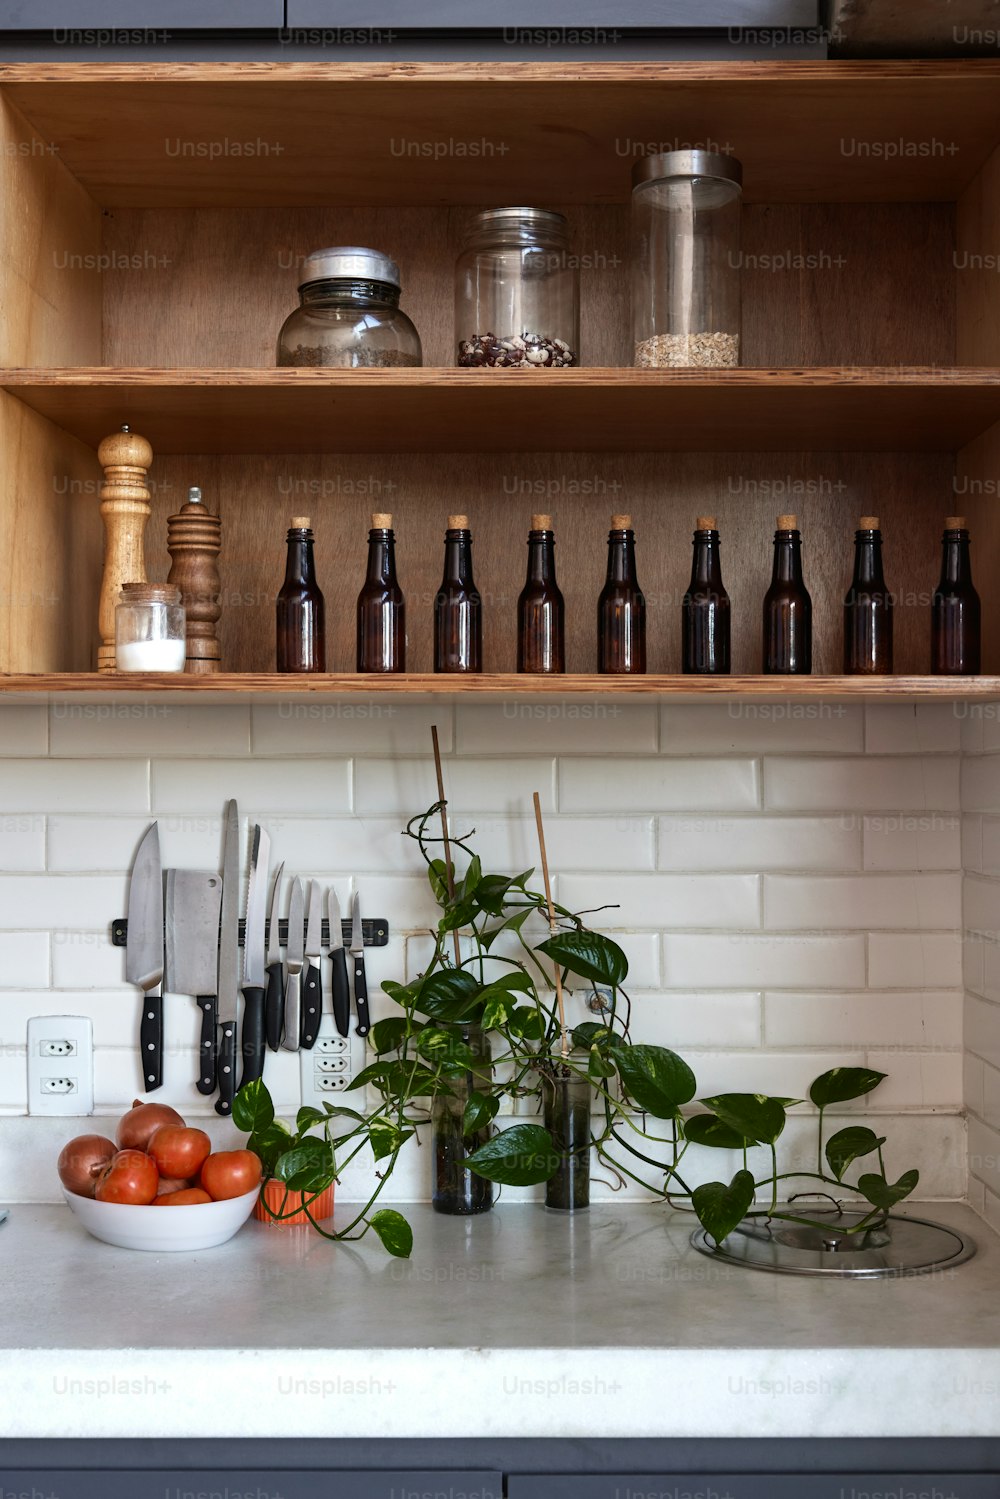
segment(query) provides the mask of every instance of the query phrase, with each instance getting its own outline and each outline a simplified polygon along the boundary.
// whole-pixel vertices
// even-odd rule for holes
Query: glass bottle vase
[[[464,1167],[464,1159],[489,1141],[493,1133],[490,1123],[467,1134],[463,1132],[464,1111],[472,1093],[489,1091],[492,1077],[492,1052],[489,1036],[480,1026],[458,1025],[446,1028],[472,1052],[472,1061],[468,1069],[450,1079],[448,1089],[434,1096],[432,1110],[433,1162],[434,1177],[432,1203],[435,1211],[451,1215],[472,1215],[488,1211],[494,1203],[494,1184]]]
[[[555,1059],[542,1075],[544,1125],[550,1134],[560,1162],[559,1168],[546,1184],[545,1206],[551,1209],[575,1212],[590,1206],[591,1109],[593,1089],[589,1079]]]

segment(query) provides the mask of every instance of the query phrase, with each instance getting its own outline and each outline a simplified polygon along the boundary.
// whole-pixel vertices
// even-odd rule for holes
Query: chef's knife
[[[197,1088],[202,1095],[211,1095],[216,1091],[217,1005],[220,916],[222,881],[218,873],[170,868],[166,874],[166,987],[171,993],[194,996],[202,1017]]]
[[[221,1115],[230,1115],[235,1091],[236,1057],[236,1036],[239,978],[240,849],[239,815],[236,800],[227,803],[223,873],[222,907],[220,937],[218,1013],[219,1025],[217,1068],[219,1096],[214,1108]]]
[[[283,1049],[297,1051],[300,1043],[301,1011],[301,986],[304,957],[304,905],[302,884],[297,876],[292,882],[289,912],[286,951],[287,978],[285,996]]]
[[[311,1050],[316,1041],[322,1010],[322,891],[317,881],[310,881],[309,899],[305,941],[306,963],[302,988],[301,1049]]]
[[[136,855],[130,880],[128,906],[128,929],[126,947],[126,979],[143,990],[144,995],[140,1023],[140,1062],[146,1091],[153,1091],[162,1085],[163,1027],[162,993],[157,992],[162,984],[164,968],[164,924],[163,885],[158,832],[158,823],[153,822],[143,837]]]
[[[339,901],[335,890],[331,887],[328,892],[328,906],[330,941],[330,955],[332,963],[332,1008],[337,1031],[343,1037],[348,1036],[350,1017],[350,991]]]
[[[350,947],[353,959],[355,1004],[358,1022],[356,1030],[359,1036],[366,1036],[370,1029],[370,1020],[364,950],[363,926],[359,896],[356,892],[353,900],[352,923],[352,933]]]
[[[279,927],[280,893],[284,862],[276,871],[271,898],[268,931],[267,964],[267,991],[265,1005],[265,1027],[267,1047],[275,1052],[280,1044],[282,1034],[284,1001],[283,984],[283,969],[281,957]]]
[[[265,1032],[265,924],[270,843],[269,835],[258,823],[254,829],[248,890],[244,946],[244,1008],[241,1040],[243,1065],[240,1086],[261,1077],[264,1064]]]

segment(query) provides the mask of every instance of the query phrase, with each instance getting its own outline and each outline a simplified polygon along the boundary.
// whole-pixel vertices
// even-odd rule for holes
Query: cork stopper
[[[859,525],[860,529],[871,530],[878,530],[880,522],[878,516],[861,516],[859,520]]]
[[[798,522],[796,514],[784,514],[778,516],[776,521],[777,529],[783,531],[794,530],[798,529]]]
[[[174,605],[181,603],[181,591],[176,585],[139,582],[125,582],[121,588],[121,599],[123,603],[134,604],[160,603]]]
[[[459,515],[450,515],[448,518],[448,529],[469,529],[469,517],[460,513]]]
[[[290,524],[291,528],[296,529],[311,529],[311,518],[307,516],[292,517]]]
[[[531,518],[531,529],[537,531],[552,530],[552,516],[548,514],[533,514]]]
[[[715,530],[717,526],[716,516],[700,516],[696,518],[695,529],[699,531],[706,531]]]
[[[393,517],[391,513],[373,513],[371,516],[371,527],[374,529],[392,529],[393,521]]]
[[[945,521],[945,530],[959,530],[967,528],[967,521],[966,517],[958,516],[948,516]]]

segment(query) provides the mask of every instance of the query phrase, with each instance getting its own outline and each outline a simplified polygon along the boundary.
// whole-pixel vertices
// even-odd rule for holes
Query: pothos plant
[[[890,1183],[883,1158],[885,1139],[864,1125],[850,1125],[825,1138],[825,1111],[873,1092],[886,1074],[867,1069],[834,1068],[814,1080],[808,1098],[818,1111],[817,1170],[779,1170],[777,1147],[791,1109],[805,1101],[750,1092],[702,1097],[700,1112],[685,1113],[698,1093],[694,1072],[678,1054],[664,1047],[631,1041],[627,958],[618,943],[586,926],[582,916],[554,903],[556,929],[534,945],[524,933],[532,917],[549,918],[547,897],[531,887],[533,869],[513,876],[485,872],[467,834],[449,842],[465,859],[464,871],[447,867],[434,850],[442,841],[428,831],[442,805],[437,803],[405,828],[424,858],[432,893],[440,909],[433,952],[424,972],[409,984],[382,983],[400,1013],[373,1025],[368,1042],[376,1059],[354,1078],[348,1089],[367,1088],[374,1103],[364,1112],[340,1104],[299,1110],[295,1135],[277,1120],[263,1083],[249,1083],[237,1097],[232,1117],[252,1134],[248,1143],[262,1155],[265,1174],[305,1194],[304,1210],[362,1151],[372,1150],[377,1181],[366,1204],[337,1232],[311,1219],[318,1232],[334,1240],[354,1240],[373,1230],[390,1253],[406,1257],[412,1248],[412,1229],[400,1212],[378,1207],[403,1149],[429,1119],[429,1102],[474,1072],[475,1082],[461,1122],[468,1141],[497,1119],[503,1099],[539,1099],[543,1075],[583,1075],[594,1090],[593,1147],[615,1186],[637,1184],[675,1208],[691,1209],[713,1240],[720,1243],[744,1218],[758,1216],[812,1225],[808,1199],[859,1197],[871,1208],[843,1231],[857,1235],[877,1226],[918,1184],[916,1169]],[[540,1123],[515,1121],[465,1156],[467,1169],[500,1185],[529,1185],[548,1181],[561,1166],[550,1134]],[[738,1153],[743,1163],[730,1180],[689,1185],[684,1162],[693,1146]],[[554,964],[576,992],[588,990],[597,1019],[575,1026],[567,1054],[554,991]],[[485,1077],[461,1031],[475,1025],[492,1034],[494,1073]],[[750,1151],[764,1148],[770,1169],[758,1176],[751,1166]],[[874,1157],[878,1164],[849,1183],[849,1168]],[[469,955],[463,958],[453,936],[458,932]],[[313,1127],[321,1135],[302,1138]]]

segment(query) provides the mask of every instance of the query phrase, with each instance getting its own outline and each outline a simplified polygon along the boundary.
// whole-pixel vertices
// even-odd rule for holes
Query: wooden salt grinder
[[[112,672],[116,669],[115,650],[115,610],[124,583],[147,581],[144,557],[144,532],[151,510],[146,478],[153,455],[149,442],[124,425],[120,432],[106,437],[98,446],[98,458],[106,473],[100,495],[100,509],[105,529],[104,567],[100,597],[98,624],[99,631],[98,668],[99,672]]]
[[[168,517],[167,548],[173,562],[167,580],[179,587],[186,612],[186,672],[192,674],[212,674],[221,670],[221,650],[215,629],[221,614],[220,594],[221,586],[217,560],[221,547],[221,520],[202,504],[201,489],[192,486],[187,502],[177,514]]]

